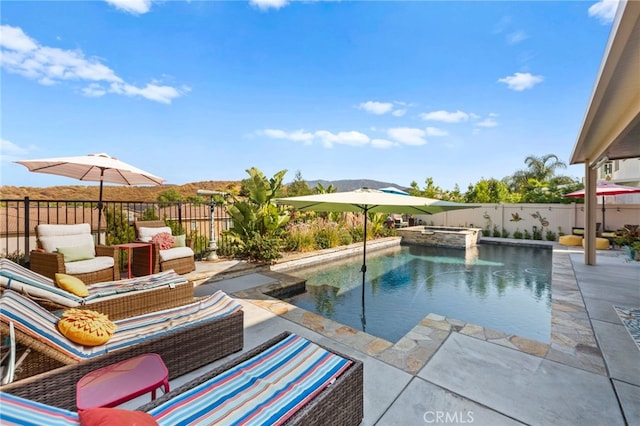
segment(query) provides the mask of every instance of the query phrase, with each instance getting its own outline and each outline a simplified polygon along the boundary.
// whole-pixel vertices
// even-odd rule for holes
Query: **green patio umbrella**
[[[453,210],[473,208],[478,206],[468,204],[445,201],[428,198],[384,192],[379,190],[362,188],[354,191],[319,194],[295,197],[279,198],[275,200],[278,204],[291,206],[302,211],[347,212],[360,212],[364,214],[364,233],[362,275],[362,301],[364,310],[366,262],[367,220],[369,213],[434,214]]]

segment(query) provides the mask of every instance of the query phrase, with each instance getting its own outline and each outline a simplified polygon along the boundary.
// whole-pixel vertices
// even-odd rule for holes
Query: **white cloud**
[[[289,4],[288,0],[250,0],[250,4],[262,10],[266,10],[271,8],[275,9],[279,9]]]
[[[597,18],[602,24],[609,24],[614,20],[617,9],[619,4],[618,0],[602,0],[589,7],[588,12],[589,16]]]
[[[331,148],[335,144],[341,144],[353,146],[362,146],[367,144],[371,141],[368,136],[360,132],[354,131],[340,132],[336,134],[325,130],[315,131],[315,136],[321,140],[325,147]]]
[[[371,139],[371,144],[374,148],[378,148],[383,149],[390,148],[397,145],[397,144],[391,141],[384,139],[373,139],[372,141]]]
[[[111,69],[103,64],[97,58],[86,58],[83,52],[79,50],[66,50],[53,47],[42,46],[23,32],[21,28],[3,25],[0,28],[0,64],[9,72],[36,80],[43,85],[52,85],[67,81],[87,82],[89,84],[81,90],[85,95],[95,97],[102,96],[107,93],[114,93],[129,96],[140,96],[150,100],[169,104],[173,99],[181,96],[190,89],[186,88],[178,89],[170,86],[160,85],[155,82],[149,83],[143,87],[138,87],[124,81]],[[105,89],[100,83],[107,84]]]
[[[519,30],[512,33],[508,34],[506,38],[508,44],[515,45],[528,38],[528,37],[524,31],[520,30]]]
[[[490,128],[491,127],[495,127],[499,124],[492,118],[487,118],[475,124],[475,126],[480,127]]]
[[[407,111],[407,109],[397,109],[392,112],[392,115],[396,117],[401,117],[405,115]]]
[[[125,12],[138,15],[139,14],[143,14],[149,12],[151,5],[151,0],[104,0],[116,8]]]
[[[387,130],[387,133],[390,138],[395,140],[403,144],[417,146],[426,144],[427,142],[424,137],[426,136],[426,132],[424,130],[417,128],[412,128],[403,127],[399,128],[392,128]]]
[[[447,136],[448,132],[442,129],[441,129],[434,127],[428,127],[425,129],[427,137],[428,136]]]
[[[330,148],[336,144],[355,146],[362,146],[366,145],[370,142],[370,138],[366,135],[360,132],[354,131],[348,131],[340,132],[336,134],[326,130],[320,130],[312,133],[301,130],[290,132],[278,129],[265,129],[256,133],[264,135],[272,139],[281,139],[310,144],[316,141],[322,143],[325,147]]]
[[[419,114],[423,120],[432,121],[438,121],[450,123],[455,123],[469,120],[469,114],[459,110],[455,112],[450,112],[442,110]]]
[[[369,101],[362,103],[357,107],[369,113],[377,115],[383,115],[392,111],[393,107],[393,103],[384,102]]]
[[[0,138],[0,161],[7,163],[18,160],[22,158],[29,153],[36,149],[34,146],[22,147],[6,139]]]
[[[293,141],[298,142],[303,142],[306,144],[310,144],[313,142],[314,136],[312,133],[306,132],[303,130],[299,130],[292,132],[286,132],[282,130],[276,129],[267,129],[260,132],[259,133],[263,134],[270,138],[275,139],[284,139]]]
[[[513,76],[509,76],[502,78],[498,79],[498,83],[499,82],[507,84],[508,88],[515,91],[522,91],[533,88],[537,84],[543,81],[543,76],[535,76],[529,73],[522,73],[516,72]]]

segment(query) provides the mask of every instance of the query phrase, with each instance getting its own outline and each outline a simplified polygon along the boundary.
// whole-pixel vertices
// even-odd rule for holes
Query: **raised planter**
[[[467,248],[474,247],[480,241],[482,228],[444,227],[446,226],[414,226],[396,230],[402,238],[402,242],[408,244],[457,248]]]

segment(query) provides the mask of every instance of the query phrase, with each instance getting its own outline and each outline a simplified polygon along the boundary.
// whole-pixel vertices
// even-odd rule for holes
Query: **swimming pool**
[[[368,253],[364,310],[362,304],[362,256],[356,256],[322,265],[298,269],[288,273],[307,279],[307,292],[283,299],[291,304],[392,342],[398,341],[426,316],[432,313],[535,340],[546,343],[550,342],[552,251],[544,248],[483,244],[467,250],[405,245]]]

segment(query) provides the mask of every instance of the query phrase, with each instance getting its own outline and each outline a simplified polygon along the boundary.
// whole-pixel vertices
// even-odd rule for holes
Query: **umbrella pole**
[[[99,190],[98,212],[98,229],[97,242],[98,246],[100,244],[101,226],[102,211],[103,205],[102,206],[103,186],[103,182],[104,168],[101,169],[101,174]]]
[[[605,197],[603,194],[602,199],[602,227],[601,232],[604,232],[606,228],[605,227]]]
[[[364,210],[364,231],[363,254],[363,264],[361,268],[362,276],[362,315],[361,322],[362,320],[363,331],[365,331],[366,324],[365,309],[365,288],[366,264],[366,256],[367,234],[367,226],[368,210],[366,207]]]

